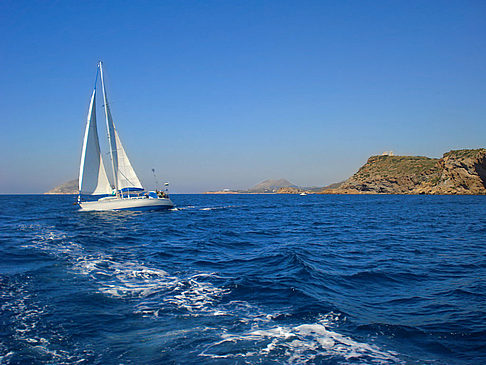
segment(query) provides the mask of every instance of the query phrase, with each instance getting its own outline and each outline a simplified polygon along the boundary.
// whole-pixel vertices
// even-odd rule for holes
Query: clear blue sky
[[[267,178],[286,178],[300,186],[322,185],[346,179],[372,155],[389,149],[398,154],[438,157],[450,149],[486,147],[486,1],[245,1],[0,1],[0,104],[2,132],[0,136],[0,193],[41,193],[62,182],[77,177],[84,124],[98,59],[104,60],[114,120],[137,173],[150,189],[153,183],[150,168],[155,167],[161,180],[170,180],[173,192],[196,192],[221,188],[245,188]]]

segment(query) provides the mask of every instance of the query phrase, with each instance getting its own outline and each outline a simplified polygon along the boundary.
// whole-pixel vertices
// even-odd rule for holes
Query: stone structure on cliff
[[[486,148],[470,150],[455,150],[445,153],[441,159],[436,159],[418,156],[393,156],[387,155],[373,156],[351,177],[336,189],[323,190],[322,193],[348,194],[371,194],[375,193],[398,194],[486,194]]]

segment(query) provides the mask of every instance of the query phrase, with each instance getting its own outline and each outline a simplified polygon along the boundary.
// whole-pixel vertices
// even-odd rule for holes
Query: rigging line
[[[97,85],[97,81],[99,73],[99,69],[97,66],[97,70],[95,79],[94,90],[96,90]]]
[[[126,177],[123,173],[124,172],[118,171],[119,174],[123,175],[123,176],[130,184],[135,185],[135,184]]]

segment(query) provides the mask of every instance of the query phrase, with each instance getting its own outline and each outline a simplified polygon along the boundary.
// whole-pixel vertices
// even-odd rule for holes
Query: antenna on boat
[[[156,169],[152,168],[153,176],[154,174],[155,186],[155,190],[157,190],[159,183],[158,185],[158,181],[156,175],[155,170]]]

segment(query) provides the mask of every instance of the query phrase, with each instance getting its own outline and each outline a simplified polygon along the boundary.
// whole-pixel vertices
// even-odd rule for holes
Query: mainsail
[[[91,98],[84,137],[79,176],[79,190],[80,194],[89,194],[93,195],[110,194],[112,189],[105,170],[100,150],[96,119],[96,103],[95,101],[96,91],[95,87]]]
[[[115,184],[117,191],[129,188],[134,188],[143,189],[143,188],[132,166],[124,149],[113,121],[107,98],[106,88],[105,87],[102,67],[102,63],[99,64],[101,77],[103,92],[106,121],[111,155]]]

